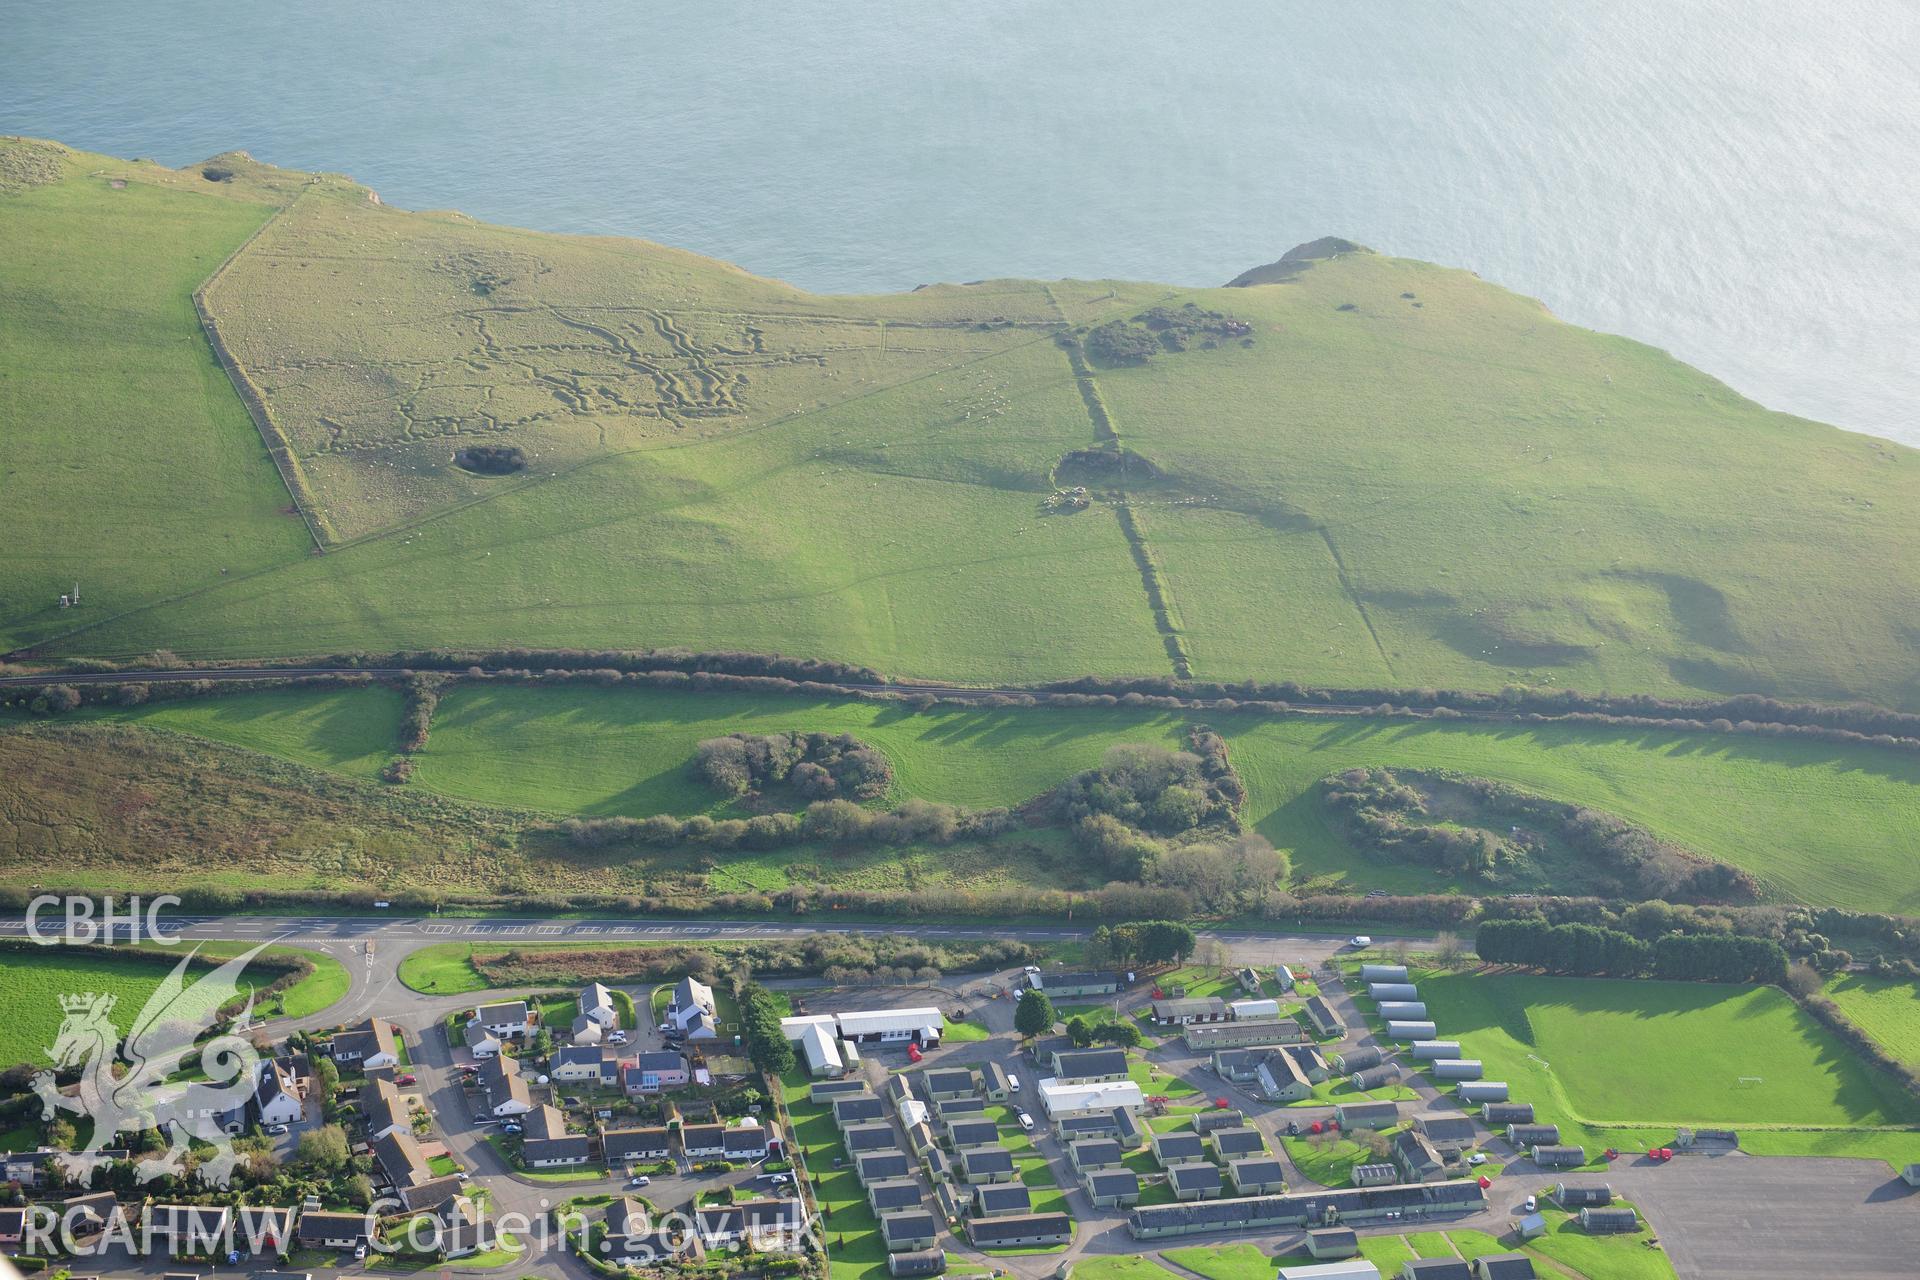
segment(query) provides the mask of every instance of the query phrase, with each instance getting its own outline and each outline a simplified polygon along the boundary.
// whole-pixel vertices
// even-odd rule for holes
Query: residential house
[[[727,1127],[722,1134],[722,1156],[731,1162],[758,1161],[768,1156],[777,1142],[777,1132],[769,1126],[750,1123]]]
[[[986,1184],[975,1187],[972,1194],[972,1204],[974,1215],[984,1217],[1031,1213],[1032,1209],[1031,1194],[1028,1188],[1020,1183],[1016,1182],[1009,1184]]]
[[[1110,1139],[1084,1139],[1072,1143],[1068,1149],[1070,1163],[1078,1172],[1119,1167],[1123,1159],[1123,1151],[1118,1143]]]
[[[933,1214],[923,1209],[910,1209],[884,1215],[879,1218],[880,1233],[888,1252],[917,1251],[932,1248],[941,1230]]]
[[[906,1135],[916,1156],[937,1148],[937,1141],[931,1127],[924,1121],[904,1125]]]
[[[549,1063],[548,1074],[556,1082],[594,1087],[604,1087],[617,1082],[619,1067],[618,1060],[598,1046],[581,1045],[577,1046],[563,1046],[556,1049]]]
[[[843,1131],[852,1124],[885,1120],[885,1109],[881,1099],[871,1094],[860,1094],[847,1096],[835,1099],[832,1104],[832,1115],[837,1127]]]
[[[1149,1139],[1151,1149],[1156,1160],[1165,1169],[1177,1164],[1195,1162],[1205,1158],[1205,1145],[1200,1135],[1189,1132],[1154,1132]]]
[[[1425,1182],[1441,1175],[1444,1169],[1444,1161],[1431,1143],[1419,1132],[1409,1129],[1394,1135],[1390,1151],[1391,1160],[1409,1183]]]
[[[854,1156],[856,1176],[864,1188],[878,1181],[911,1177],[914,1168],[912,1160],[898,1148],[860,1153]]]
[[[603,1130],[601,1137],[604,1162],[610,1167],[625,1164],[658,1162],[669,1158],[671,1152],[668,1126],[658,1125]]]
[[[292,1209],[267,1206],[241,1206],[234,1208],[233,1251],[256,1256],[272,1256],[291,1249],[296,1243],[292,1227],[294,1214]]]
[[[804,1245],[806,1216],[802,1202],[792,1198],[737,1201],[731,1205],[699,1207],[694,1211],[695,1230],[705,1248],[710,1250],[745,1243],[758,1252],[795,1252]]]
[[[1065,1083],[1079,1083],[1126,1080],[1130,1074],[1127,1052],[1118,1048],[1058,1051],[1052,1055],[1053,1077]]]
[[[334,1034],[329,1044],[329,1055],[338,1065],[357,1067],[363,1071],[399,1065],[398,1047],[391,1024],[380,1018],[371,1018]]]
[[[397,1132],[411,1132],[411,1107],[408,1098],[389,1080],[381,1078],[372,1080],[361,1090],[357,1104],[364,1120],[367,1140],[371,1142]]]
[[[370,1214],[313,1210],[301,1211],[296,1225],[295,1238],[302,1247],[320,1249],[349,1250],[368,1244],[373,1236],[373,1222]]]
[[[497,1056],[502,1050],[502,1038],[477,1022],[469,1022],[465,1027],[463,1035],[464,1042],[476,1060],[484,1060]]]
[[[911,1178],[878,1181],[867,1188],[868,1205],[876,1216],[900,1210],[919,1208],[924,1204],[919,1182]]]
[[[1297,984],[1298,976],[1288,965],[1283,964],[1276,967],[1276,980],[1280,990],[1284,993],[1292,992]]]
[[[882,1121],[851,1125],[842,1131],[843,1140],[849,1153],[854,1154],[895,1147],[897,1143],[892,1126]]]
[[[1111,1138],[1118,1139],[1120,1131],[1119,1118],[1130,1114],[1122,1108],[1117,1108],[1110,1112],[1093,1112],[1065,1116],[1053,1121],[1052,1126],[1056,1137],[1064,1143],[1093,1138]]]
[[[568,1034],[571,1044],[577,1046],[599,1046],[605,1038],[606,1030],[604,1024],[586,1014],[579,1014],[572,1020]]]
[[[989,1105],[985,1099],[973,1096],[942,1099],[934,1103],[933,1107],[939,1118],[943,1121],[966,1117],[975,1117],[984,1115]]]
[[[308,1085],[306,1072],[297,1070],[294,1058],[278,1057],[260,1062],[258,1080],[253,1102],[254,1115],[262,1126],[295,1125],[304,1118]]]
[[[1107,1209],[1129,1207],[1138,1203],[1141,1196],[1141,1187],[1138,1175],[1132,1170],[1122,1168],[1089,1170],[1083,1175],[1083,1184],[1089,1199],[1094,1207]]]
[[[682,1124],[680,1132],[681,1146],[684,1155],[690,1160],[717,1159],[723,1156],[725,1148],[725,1125],[718,1123]],[[848,1148],[850,1152],[873,1149],[877,1146],[891,1146],[891,1130],[886,1126],[863,1126],[868,1129],[878,1128],[886,1133],[887,1141],[875,1144],[869,1141],[866,1145],[856,1145],[852,1137],[848,1136]]]
[[[928,1175],[937,1185],[954,1177],[954,1163],[943,1149],[935,1146],[920,1153]]]
[[[527,1114],[524,1124],[522,1158],[527,1167],[537,1169],[556,1168],[587,1163],[590,1145],[587,1135],[569,1133],[564,1115],[552,1105],[540,1105]]]
[[[966,1068],[930,1069],[922,1074],[922,1090],[927,1098],[937,1104],[947,1100],[971,1097],[976,1091],[975,1079],[971,1070]]]
[[[852,1079],[850,1080],[823,1080],[813,1082],[809,1088],[809,1100],[815,1104],[828,1104],[839,1097],[870,1092],[869,1087],[863,1080]]]
[[[0,1249],[12,1251],[20,1247],[24,1240],[27,1224],[27,1210],[23,1208],[0,1208]]]
[[[1152,1001],[1150,1007],[1153,1023],[1163,1026],[1186,1026],[1195,1024],[1223,1022],[1229,1020],[1230,1012],[1225,1001],[1216,996],[1161,999]]]
[[[1317,1033],[1324,1038],[1345,1036],[1347,1029],[1344,1021],[1330,1003],[1317,994],[1307,1000],[1304,1007],[1305,1014]]]
[[[603,1029],[612,1030],[619,1026],[619,1018],[612,991],[603,983],[595,982],[589,984],[582,989],[577,1001],[578,1013],[597,1022]]]
[[[223,1254],[227,1247],[233,1212],[227,1207],[168,1204],[152,1204],[147,1206],[142,1231],[150,1252],[168,1256],[202,1256]]]
[[[1269,1050],[1258,1047],[1236,1047],[1216,1050],[1212,1054],[1210,1060],[1211,1069],[1222,1078],[1234,1083],[1247,1084],[1255,1081],[1260,1065]]]
[[[957,1151],[971,1147],[996,1145],[999,1140],[999,1130],[996,1121],[982,1117],[955,1119],[947,1123],[946,1130],[950,1144]]]
[[[665,1012],[665,1021],[668,1026],[690,1040],[716,1038],[718,1034],[717,1005],[712,988],[689,976],[681,979],[672,990]]]
[[[1281,1046],[1279,1051],[1292,1059],[1311,1083],[1320,1083],[1330,1078],[1331,1072],[1328,1062],[1316,1045],[1303,1043]]]
[[[1112,1136],[1125,1148],[1130,1150],[1138,1147],[1144,1139],[1145,1133],[1135,1114],[1124,1107],[1117,1107],[1109,1113],[1113,1129]]]
[[[976,1219],[968,1221],[967,1230],[969,1241],[977,1248],[1046,1247],[1069,1243],[1072,1237],[1071,1221],[1065,1213],[1052,1212]]]
[[[1296,1058],[1280,1049],[1273,1049],[1263,1054],[1254,1074],[1254,1085],[1265,1100],[1278,1103],[1304,1100],[1312,1095],[1312,1083]]]
[[[1236,980],[1243,991],[1249,994],[1256,994],[1261,990],[1262,981],[1255,969],[1251,967],[1241,967],[1236,974]]]
[[[451,1260],[493,1250],[499,1242],[499,1235],[495,1224],[473,1200],[463,1195],[457,1195],[441,1206],[436,1216],[438,1221],[437,1241],[438,1253]]]
[[[994,1101],[1006,1101],[1012,1092],[1008,1076],[1003,1067],[998,1062],[987,1062],[980,1069],[983,1091],[987,1098]]]
[[[1267,1149],[1263,1137],[1257,1129],[1250,1127],[1217,1128],[1206,1136],[1218,1156],[1223,1162],[1264,1153]]]
[[[1166,1170],[1168,1185],[1176,1199],[1182,1201],[1217,1198],[1224,1194],[1220,1168],[1211,1163],[1197,1162],[1173,1165]]]
[[[68,1236],[76,1240],[89,1239],[111,1229],[117,1233],[124,1229],[125,1214],[115,1194],[109,1190],[67,1198],[59,1207],[61,1230]]]
[[[503,1040],[525,1039],[532,1025],[532,1013],[525,1000],[513,1000],[479,1006],[470,1022],[481,1026]]]
[[[1253,1196],[1284,1193],[1286,1186],[1286,1170],[1282,1161],[1266,1156],[1231,1160],[1227,1165],[1228,1177],[1238,1196]]]
[[[989,1147],[971,1148],[959,1153],[957,1160],[958,1171],[963,1182],[969,1185],[1015,1181],[1018,1176],[1018,1170],[1012,1154],[1003,1147]]]
[[[533,1108],[532,1098],[517,1059],[502,1054],[486,1061],[478,1075],[487,1097],[487,1112],[497,1118],[505,1118],[522,1115]]]
[[[1413,1122],[1415,1128],[1442,1156],[1451,1156],[1478,1144],[1478,1132],[1472,1120],[1464,1115],[1437,1115],[1429,1114],[1416,1116]]]
[[[394,1189],[401,1190],[422,1184],[431,1178],[426,1159],[419,1143],[408,1130],[386,1134],[372,1141],[370,1145],[377,1170]]]
[[[623,1088],[630,1097],[686,1087],[692,1081],[688,1062],[679,1052],[670,1050],[642,1051],[623,1069]]]

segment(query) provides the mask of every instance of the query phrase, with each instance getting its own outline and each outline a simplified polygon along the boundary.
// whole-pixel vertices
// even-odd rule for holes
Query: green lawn
[[[1675,1271],[1665,1252],[1653,1244],[1653,1231],[1644,1227],[1637,1233],[1597,1236],[1581,1231],[1577,1217],[1548,1207],[1545,1211],[1548,1221],[1548,1233],[1528,1243],[1525,1251],[1546,1257],[1592,1280],[1673,1280]]]
[[[1198,1089],[1184,1080],[1162,1070],[1155,1064],[1137,1057],[1129,1056],[1129,1079],[1140,1086],[1143,1092],[1149,1096],[1158,1095],[1172,1099],[1191,1098],[1199,1093]]]
[[[991,1032],[981,1024],[968,1021],[947,1021],[941,1036],[944,1042],[961,1043],[985,1041],[991,1037]]]
[[[103,952],[79,952],[58,946],[41,949],[0,951],[0,997],[10,1015],[0,1030],[0,1063],[44,1063],[64,1018],[59,999],[68,993],[91,992],[114,995],[116,1001],[111,1017],[124,1033],[171,970],[171,965],[150,963]],[[314,972],[279,997],[264,1001],[255,1011],[262,1017],[306,1017],[323,1010],[346,994],[349,976],[339,962],[323,953],[276,947],[273,951],[299,954],[314,964]],[[251,948],[247,945],[230,943],[201,943],[200,955],[221,960]]]
[[[1418,1256],[1403,1237],[1395,1235],[1362,1235],[1359,1240],[1361,1257],[1375,1265],[1383,1276],[1398,1276],[1405,1263],[1412,1261]]]
[[[1486,1064],[1486,1077],[1509,1081],[1515,1097],[1534,1101],[1542,1120],[1561,1123],[1564,1140],[1585,1145],[1592,1156],[1609,1144],[1628,1150],[1649,1140],[1670,1142],[1674,1126],[1700,1124],[1737,1126],[1748,1149],[1846,1151],[1877,1155],[1882,1142],[1840,1132],[1852,1126],[1896,1126],[1920,1123],[1920,1105],[1856,1057],[1775,988],[1670,982],[1468,974],[1422,974],[1422,994],[1438,1022]]]
[[[1840,974],[1828,982],[1826,992],[1846,1014],[1894,1057],[1910,1066],[1920,1067],[1920,984],[1912,980],[1881,979],[1862,974]]]
[[[1307,1263],[1309,1258],[1278,1258],[1263,1253],[1259,1247],[1249,1244],[1224,1245],[1171,1248],[1162,1251],[1165,1257],[1186,1269],[1213,1280],[1272,1280],[1281,1261]]]
[[[373,778],[394,755],[403,699],[398,692],[379,686],[351,689],[270,691],[155,702],[131,709],[88,709],[81,718],[115,719],[148,727],[182,732],[285,758],[294,762],[362,778]]]
[[[1351,1169],[1356,1164],[1373,1160],[1371,1148],[1337,1133],[1314,1135],[1289,1136],[1283,1133],[1279,1136],[1289,1157],[1302,1174],[1314,1182],[1329,1187],[1343,1187],[1351,1185]],[[1386,1131],[1390,1134],[1408,1126],[1400,1125]]]
[[[1090,1257],[1077,1262],[1072,1267],[1071,1280],[1162,1280],[1176,1274],[1150,1258],[1136,1255]]]

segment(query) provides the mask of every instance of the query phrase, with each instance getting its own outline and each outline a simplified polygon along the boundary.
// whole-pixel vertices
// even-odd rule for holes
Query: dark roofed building
[[[879,1220],[882,1238],[889,1251],[917,1251],[931,1248],[938,1237],[940,1228],[933,1214],[923,1209],[910,1209],[882,1215]]]
[[[1414,1128],[1442,1153],[1459,1151],[1475,1146],[1478,1140],[1478,1132],[1472,1120],[1466,1116],[1444,1115],[1420,1115],[1414,1119]]]
[[[1216,1109],[1207,1111],[1195,1114],[1189,1122],[1191,1128],[1197,1135],[1207,1135],[1219,1129],[1244,1127],[1245,1119],[1243,1112],[1237,1109]]]
[[[963,1181],[971,1185],[988,1182],[1002,1182],[1015,1180],[1019,1174],[1012,1153],[998,1146],[971,1148],[960,1153],[957,1163]]]
[[[1404,1263],[1400,1275],[1401,1280],[1474,1280],[1469,1263],[1457,1258],[1431,1258],[1427,1259],[1417,1259]]]
[[[1091,1202],[1098,1208],[1110,1208],[1129,1207],[1138,1203],[1141,1193],[1139,1178],[1132,1170],[1121,1168],[1088,1171],[1084,1177],[1085,1188]]]
[[[837,1126],[843,1129],[852,1124],[869,1122],[881,1120],[886,1113],[881,1099],[871,1094],[862,1094],[838,1098],[832,1102],[833,1117]]]
[[[1335,1116],[1343,1130],[1364,1129],[1383,1130],[1398,1125],[1400,1117],[1398,1104],[1393,1102],[1340,1103],[1335,1109]]]
[[[1158,1025],[1187,1025],[1228,1021],[1231,1012],[1225,1001],[1216,996],[1153,1000],[1150,1005],[1152,1020]]]
[[[984,1118],[966,1118],[952,1121],[947,1126],[948,1137],[956,1150],[972,1147],[998,1145],[999,1131],[996,1121]]]
[[[1540,1144],[1531,1147],[1531,1157],[1536,1164],[1544,1168],[1553,1167],[1574,1167],[1586,1163],[1584,1147]]]
[[[609,1165],[634,1162],[664,1160],[670,1156],[669,1130],[665,1125],[603,1130],[602,1139],[605,1160]]]
[[[894,1277],[919,1277],[943,1274],[947,1265],[947,1256],[943,1248],[935,1247],[923,1250],[888,1252],[887,1263],[889,1274]]]
[[[306,1210],[300,1214],[295,1227],[296,1239],[302,1247],[330,1249],[352,1249],[371,1240],[373,1227],[370,1214],[361,1213]]]
[[[1489,1126],[1501,1126],[1509,1124],[1530,1124],[1534,1122],[1535,1116],[1533,1104],[1522,1102],[1488,1102],[1482,1105],[1481,1119]]]
[[[1408,1182],[1424,1182],[1439,1176],[1444,1168],[1444,1162],[1431,1143],[1421,1134],[1413,1130],[1405,1130],[1393,1136],[1390,1152],[1390,1158]]]
[[[1169,1186],[1177,1200],[1216,1198],[1224,1193],[1220,1169],[1211,1163],[1198,1162],[1172,1165],[1166,1171]]]
[[[897,1147],[897,1138],[891,1125],[883,1123],[865,1123],[850,1126],[843,1132],[843,1140],[849,1153],[854,1154]]]
[[[1613,1195],[1610,1185],[1604,1183],[1585,1186],[1577,1186],[1563,1182],[1557,1185],[1553,1193],[1553,1198],[1562,1208],[1601,1207],[1612,1203]]]
[[[1263,1157],[1231,1160],[1227,1166],[1228,1176],[1238,1196],[1253,1196],[1283,1193],[1286,1188],[1286,1168],[1277,1158]]]
[[[1072,1143],[1068,1150],[1070,1160],[1076,1170],[1081,1172],[1118,1166],[1122,1163],[1123,1151],[1119,1144],[1111,1139],[1083,1139]]]
[[[1156,1159],[1163,1167],[1179,1163],[1189,1163],[1203,1159],[1205,1154],[1204,1140],[1198,1135],[1193,1133],[1174,1132],[1170,1133],[1154,1133],[1150,1139],[1150,1145]]]
[[[1525,1255],[1517,1252],[1482,1256],[1474,1260],[1472,1266],[1476,1280],[1536,1280],[1536,1272],[1531,1260]]]
[[[1635,1209],[1626,1205],[1585,1207],[1579,1210],[1579,1221],[1582,1229],[1590,1233],[1631,1233],[1640,1229]]]
[[[1347,1224],[1381,1221],[1393,1216],[1422,1217],[1443,1213],[1467,1213],[1483,1208],[1487,1197],[1476,1179],[1465,1179],[1427,1184],[1399,1184],[1380,1187],[1322,1190],[1278,1196],[1250,1197],[1136,1207],[1127,1213],[1127,1229],[1137,1239],[1154,1239],[1200,1232],[1229,1231],[1272,1231],[1324,1221],[1330,1210]]]
[[[1316,995],[1308,999],[1305,1005],[1305,1014],[1318,1033],[1324,1037],[1343,1036],[1347,1029],[1343,1019],[1323,997]]]
[[[1030,1213],[1032,1208],[1030,1192],[1026,1186],[1017,1182],[1012,1184],[984,1185],[976,1187],[973,1194],[973,1210],[979,1216],[985,1217]]]
[[[1266,1145],[1262,1136],[1256,1128],[1242,1126],[1216,1129],[1208,1137],[1218,1155],[1224,1160],[1256,1155],[1265,1152]]]
[[[1308,1253],[1316,1259],[1327,1260],[1354,1257],[1359,1253],[1358,1236],[1351,1228],[1341,1227],[1318,1228],[1306,1231]]]
[[[1057,1051],[1052,1058],[1055,1077],[1064,1082],[1083,1082],[1116,1081],[1128,1078],[1129,1068],[1127,1055],[1124,1050],[1116,1048]]]
[[[867,1188],[869,1205],[876,1215],[922,1206],[923,1198],[918,1181],[910,1178],[877,1181]]]
[[[856,1175],[864,1186],[883,1180],[896,1179],[911,1176],[914,1164],[905,1153],[897,1149],[868,1152],[855,1157]]]
[[[973,1219],[968,1223],[967,1232],[971,1243],[980,1248],[1004,1248],[1020,1246],[1049,1246],[1067,1243],[1072,1239],[1071,1221],[1066,1214],[1055,1212]]]
[[[1506,1129],[1506,1136],[1509,1143],[1521,1149],[1529,1148],[1535,1145],[1557,1145],[1560,1141],[1560,1132],[1558,1124],[1509,1124]]]

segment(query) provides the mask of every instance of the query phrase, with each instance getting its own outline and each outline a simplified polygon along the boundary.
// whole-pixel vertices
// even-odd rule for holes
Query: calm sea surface
[[[402,207],[457,208],[484,219],[556,230],[628,233],[699,250],[818,291],[877,291],[996,275],[1122,277],[1214,284],[1319,234],[1339,234],[1393,253],[1460,265],[1547,302],[1562,317],[1664,346],[1768,405],[1920,444],[1920,5],[1913,0],[1556,0],[1257,0],[1021,0],[699,3],[328,0],[302,4],[201,0],[0,0],[0,131],[49,136],[89,149],[183,164],[232,147],[287,166],[348,172]]]

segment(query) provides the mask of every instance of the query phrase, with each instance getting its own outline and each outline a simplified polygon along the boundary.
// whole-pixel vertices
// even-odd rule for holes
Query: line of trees
[[[1162,919],[1098,926],[1089,939],[1085,950],[1089,961],[1097,966],[1120,965],[1141,967],[1162,964],[1178,965],[1195,952],[1198,939],[1191,927],[1178,921]]]
[[[778,1077],[793,1069],[795,1062],[793,1048],[780,1027],[782,1015],[772,996],[760,984],[750,982],[742,986],[737,995],[750,1061],[761,1071],[771,1077]]]
[[[1479,926],[1474,947],[1484,961],[1543,969],[1553,973],[1745,983],[1782,983],[1786,980],[1788,960],[1784,949],[1773,940],[1725,933],[1665,934],[1649,942],[1624,931],[1586,924],[1553,924],[1538,920],[1490,921]]]

